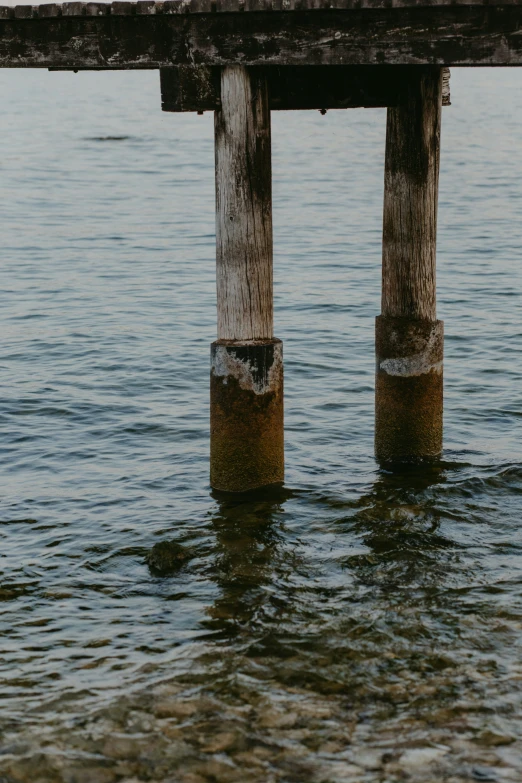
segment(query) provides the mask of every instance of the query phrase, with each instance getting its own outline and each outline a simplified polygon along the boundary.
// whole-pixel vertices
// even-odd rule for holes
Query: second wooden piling
[[[382,309],[376,325],[376,415],[375,448],[377,459],[384,464],[436,458],[442,449],[443,379],[443,323],[436,319],[436,244],[442,88],[442,68],[412,66],[410,74],[405,80],[399,105],[388,109],[385,166],[383,237]]]
[[[241,66],[228,66],[221,71],[221,109],[215,112],[217,283],[217,310],[218,340],[212,345],[211,364],[211,484],[215,489],[238,492],[284,481],[283,415],[283,372],[282,343],[273,337],[272,199],[270,113],[266,80],[260,73]]]

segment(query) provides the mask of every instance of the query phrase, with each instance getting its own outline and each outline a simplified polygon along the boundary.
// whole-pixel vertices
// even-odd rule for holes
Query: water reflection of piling
[[[216,539],[216,551],[214,563],[214,579],[223,592],[209,610],[213,630],[234,636],[240,633],[242,626],[250,623],[261,608],[266,606],[267,598],[266,587],[274,578],[274,564],[278,557],[278,551],[282,536],[279,523],[285,501],[291,496],[291,492],[280,487],[272,487],[257,493],[246,493],[240,502],[220,494],[215,494],[219,504],[218,512],[213,515],[212,524]]]
[[[432,502],[430,489],[442,485],[446,480],[446,465],[435,461],[431,463],[398,467],[392,472],[382,472],[366,494],[358,498],[356,514],[352,517],[353,529],[370,552],[350,559],[348,565],[362,583],[379,589],[402,586],[418,587],[427,583],[433,588],[439,579],[447,577],[448,560],[454,557],[455,543],[439,533],[440,513]]]

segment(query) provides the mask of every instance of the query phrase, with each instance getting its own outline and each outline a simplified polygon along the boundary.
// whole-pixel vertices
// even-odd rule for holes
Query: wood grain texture
[[[6,18],[0,12],[0,67],[42,67],[126,69],[147,69],[185,65],[223,66],[240,63],[245,66],[268,65],[420,65],[424,64],[455,65],[522,65],[522,5],[504,6],[441,6],[344,10],[310,10],[289,12],[225,13],[167,13],[164,5],[162,13],[151,13],[152,7],[142,6],[132,15],[113,14],[109,5],[70,3],[62,6],[62,15],[42,18],[30,16],[31,10],[15,10],[14,17]],[[18,12],[25,18],[15,18]]]
[[[404,94],[399,106],[388,109],[386,141],[383,228],[382,315],[403,318],[436,320],[436,245],[442,82],[441,68],[427,67],[415,70],[410,79],[404,86]]]
[[[507,6],[520,5],[521,0],[481,0],[165,0],[158,2],[151,0],[138,0],[138,2],[126,2],[126,6],[131,6],[131,10],[125,11],[118,7],[118,2],[113,3],[109,12],[118,15],[126,14],[157,15],[253,12],[287,12],[339,10],[378,9],[391,9],[456,6],[477,6],[484,5]],[[44,5],[25,5],[32,10],[26,13],[28,17],[46,17]],[[59,4],[60,8],[73,5],[77,7],[75,14],[69,13],[65,15],[85,15],[85,7],[90,3],[80,2]]]
[[[243,66],[231,66],[223,69],[221,77],[221,110],[215,112],[216,206],[217,309],[218,339],[233,340],[255,340],[272,338],[273,332],[271,132],[266,80],[251,73]]]

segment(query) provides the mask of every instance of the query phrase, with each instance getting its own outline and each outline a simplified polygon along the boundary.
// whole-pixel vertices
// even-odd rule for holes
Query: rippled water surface
[[[440,466],[397,475],[380,472],[373,461],[373,320],[380,310],[380,254],[385,110],[273,114],[276,332],[286,350],[286,488],[231,501],[211,494],[208,481],[208,348],[215,335],[213,116],[161,114],[158,73],[63,73],[0,71],[1,192],[0,527],[0,780],[4,783],[103,783],[161,781],[172,783],[305,783],[498,780],[522,780],[522,156],[522,71],[477,69],[452,73],[452,107],[444,109],[439,225],[438,310],[446,325],[445,456]],[[189,548],[192,558],[168,578],[150,572],[146,558],[153,544],[173,540]]]

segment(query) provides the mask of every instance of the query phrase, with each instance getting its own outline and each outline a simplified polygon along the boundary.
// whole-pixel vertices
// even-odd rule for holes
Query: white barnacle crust
[[[273,346],[273,362],[266,372],[259,372],[259,368],[252,365],[251,361],[240,358],[231,346],[217,345],[213,353],[211,371],[214,376],[223,378],[223,384],[231,377],[235,378],[243,390],[253,391],[257,396],[272,391],[276,391],[280,384],[282,376],[283,366],[282,343],[276,342]],[[241,346],[248,346],[247,341]],[[257,344],[253,340],[252,345]]]
[[[392,376],[400,376],[405,377],[418,376],[432,372],[437,374],[441,374],[443,370],[443,362],[430,363],[425,353],[422,353],[407,357],[381,360],[378,367],[383,371]]]
[[[438,321],[434,323],[427,339],[419,334],[415,337],[411,334],[409,339],[414,341],[414,345],[417,350],[409,355],[389,358],[377,358],[378,369],[391,376],[409,377],[425,375],[430,373],[437,374],[443,374],[443,360],[442,356],[443,346],[443,323]],[[392,332],[389,338],[391,344],[395,344],[398,349],[401,342],[401,335],[397,332]]]

